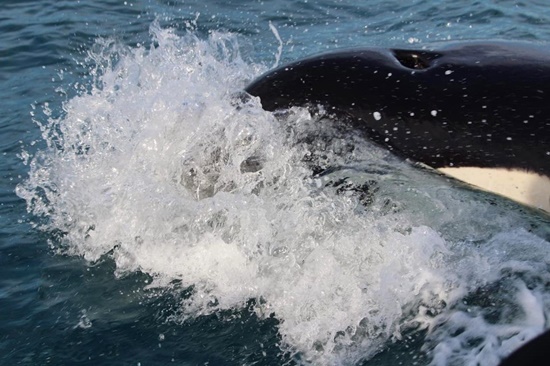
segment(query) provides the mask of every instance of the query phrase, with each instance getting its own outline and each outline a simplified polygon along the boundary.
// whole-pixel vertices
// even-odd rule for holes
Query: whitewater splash
[[[243,97],[241,89],[266,68],[242,60],[236,35],[213,32],[204,40],[191,33],[183,35],[152,25],[153,46],[124,47],[114,41],[100,41],[87,60],[93,81],[90,89],[65,103],[63,117],[54,118],[46,107],[47,122],[39,122],[47,148],[32,156],[22,153],[30,171],[28,180],[18,187],[17,194],[27,201],[29,211],[42,219],[40,229],[55,234],[54,250],[96,261],[106,256],[115,259],[117,275],[141,270],[155,280],[148,286],[166,288],[177,282],[188,292],[173,321],[244,307],[250,299],[255,299],[255,311],[260,317],[276,316],[282,349],[295,355],[297,362],[320,364],[353,364],[372,357],[392,342],[405,342],[404,335],[425,332],[424,350],[432,364],[494,365],[511,350],[543,330],[550,312],[548,222],[534,220],[512,204],[482,193],[469,191],[439,176],[416,169],[334,123],[324,111],[314,116],[300,108],[276,116],[262,110],[259,100]]]

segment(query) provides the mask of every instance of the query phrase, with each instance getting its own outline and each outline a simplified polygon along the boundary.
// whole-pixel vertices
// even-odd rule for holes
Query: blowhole
[[[419,70],[426,69],[432,66],[433,61],[437,59],[443,55],[441,54],[429,51],[408,50],[396,49],[392,49],[392,52],[401,65],[410,69]]]

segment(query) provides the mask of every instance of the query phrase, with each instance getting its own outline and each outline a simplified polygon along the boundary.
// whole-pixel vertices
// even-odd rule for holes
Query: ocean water
[[[6,365],[495,365],[513,350],[550,326],[550,217],[414,167],[347,130],[328,114],[313,115],[299,107],[276,115],[262,110],[258,100],[243,101],[238,94],[249,82],[271,68],[305,56],[342,47],[369,46],[425,47],[446,42],[477,39],[523,40],[546,46],[550,36],[550,5],[543,1],[314,1],[3,1],[0,16],[0,120],[2,165],[0,186],[0,363]]]

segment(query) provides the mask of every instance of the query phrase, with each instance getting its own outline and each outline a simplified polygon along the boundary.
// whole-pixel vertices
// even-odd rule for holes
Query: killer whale
[[[247,93],[260,99],[263,108],[270,111],[297,106],[315,107],[320,105],[340,116],[353,128],[364,132],[366,137],[408,159],[427,165],[464,180],[480,186],[524,203],[550,212],[550,56],[550,49],[532,44],[509,42],[468,42],[448,46],[438,50],[364,48],[339,51],[313,56],[272,70],[261,76],[244,89]],[[550,329],[528,342],[502,361],[501,366],[546,364],[550,342]],[[486,182],[475,181],[482,168],[489,171],[489,188]],[[517,171],[528,173],[525,178],[519,178],[511,173]],[[512,184],[498,189],[498,181],[504,181]],[[470,173],[459,175],[454,169],[465,170]],[[526,189],[539,190],[530,196]]]
[[[247,93],[260,99],[263,108],[270,111],[297,106],[321,107],[342,117],[350,127],[363,132],[367,138],[412,161],[422,163],[459,179],[534,207],[550,212],[550,96],[550,49],[535,44],[507,42],[464,42],[433,50],[362,48],[337,51],[306,58],[272,70],[261,76],[245,88]]]

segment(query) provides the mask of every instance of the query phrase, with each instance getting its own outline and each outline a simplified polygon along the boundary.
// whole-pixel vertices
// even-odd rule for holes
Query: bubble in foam
[[[512,347],[478,349],[453,342],[457,328],[466,327],[484,344],[513,328],[521,332],[541,326],[538,318],[522,321],[522,315],[507,312],[515,306],[538,309],[538,314],[548,314],[546,292],[530,268],[542,268],[548,256],[544,249],[547,242],[533,234],[509,229],[526,221],[485,202],[435,176],[416,170],[353,133],[339,128],[323,110],[316,116],[299,107],[276,115],[263,111],[258,100],[240,95],[241,88],[264,68],[242,61],[236,36],[212,31],[206,40],[189,33],[181,36],[152,25],[153,46],[131,48],[109,41],[99,42],[88,58],[95,80],[89,91],[66,102],[62,118],[51,118],[42,126],[48,147],[30,159],[30,176],[17,193],[27,200],[30,212],[45,217],[44,230],[61,232],[58,249],[94,261],[106,255],[113,257],[119,274],[140,270],[155,278],[150,287],[165,286],[175,280],[193,291],[182,303],[178,315],[184,318],[245,306],[249,299],[257,299],[256,312],[261,316],[276,315],[283,347],[316,364],[352,364],[379,352],[391,340],[399,342],[404,333],[424,329],[428,334],[425,348],[436,365],[452,360],[481,360],[492,365]],[[505,272],[515,280],[499,287],[502,316],[491,321],[493,305],[481,303],[476,294],[499,284]],[[526,259],[524,251],[513,252],[520,242],[534,255]],[[464,308],[464,298],[477,305]]]

